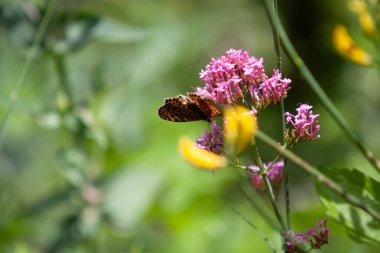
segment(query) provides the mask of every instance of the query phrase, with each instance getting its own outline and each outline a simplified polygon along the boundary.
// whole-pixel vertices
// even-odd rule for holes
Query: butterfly
[[[211,99],[203,97],[194,93],[189,93],[186,95],[180,95],[173,98],[169,98],[165,99],[165,104],[159,108],[158,113],[160,117],[165,120],[176,122],[185,122],[202,120],[209,121],[213,118],[219,116],[221,113],[221,111],[216,103]]]

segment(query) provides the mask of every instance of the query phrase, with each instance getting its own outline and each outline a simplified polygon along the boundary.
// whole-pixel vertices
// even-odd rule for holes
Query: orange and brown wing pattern
[[[211,99],[207,98],[204,98],[194,93],[189,93],[188,96],[197,106],[202,112],[203,114],[207,115],[209,119],[219,116],[221,113],[221,111],[217,104]]]
[[[220,112],[216,105],[212,100],[203,98],[198,95],[191,93],[187,95],[189,96],[180,95],[176,97],[172,98],[165,99],[165,104],[159,108],[158,113],[161,118],[165,120],[176,122],[183,122],[203,120],[210,121],[211,118],[218,116]]]

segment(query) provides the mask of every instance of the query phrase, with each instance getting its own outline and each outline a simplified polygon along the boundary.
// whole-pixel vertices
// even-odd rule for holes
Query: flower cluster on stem
[[[297,232],[294,236],[291,231],[287,231],[284,235],[286,251],[290,253],[302,253],[307,252],[311,249],[320,249],[324,245],[328,243],[329,228],[327,226],[327,219],[325,218],[320,221],[316,222],[315,228],[309,228],[306,233]]]
[[[280,71],[275,69],[272,77],[268,77],[265,72],[262,58],[258,59],[252,56],[249,56],[247,51],[231,49],[226,51],[226,55],[218,58],[212,58],[211,62],[206,66],[205,70],[201,70],[200,75],[200,79],[205,82],[205,86],[196,88],[196,93],[204,97],[210,98],[220,104],[242,104],[245,100],[246,94],[249,94],[250,101],[253,107],[258,111],[273,103],[277,103],[283,98],[285,98],[290,87],[291,80],[287,78],[282,79]]]
[[[314,114],[312,110],[312,106],[305,104],[300,104],[298,108],[296,109],[297,113],[296,115],[293,115],[288,112],[285,113],[285,119],[287,126],[286,131],[286,135],[287,143],[291,146],[301,140],[307,140],[314,141],[320,138],[319,132],[320,128],[318,121],[319,114]]]
[[[199,113],[204,114],[204,118],[211,122],[209,130],[205,130],[203,136],[197,138],[195,143],[186,137],[180,139],[179,146],[181,154],[188,162],[202,169],[213,170],[224,168],[231,164],[249,171],[251,182],[254,188],[267,191],[276,217],[283,232],[288,229],[283,220],[278,203],[278,196],[284,176],[284,170],[285,162],[276,160],[263,165],[254,137],[256,133],[258,113],[272,104],[276,104],[286,97],[290,88],[291,80],[283,77],[279,70],[273,69],[273,76],[268,76],[265,71],[262,58],[250,57],[247,51],[231,49],[219,58],[212,58],[209,64],[200,73],[200,79],[205,85],[195,88],[196,99],[189,98],[185,102],[182,96],[165,101],[174,103],[168,105],[167,112],[181,114],[181,110],[186,110],[182,113]],[[292,148],[298,141],[307,140],[315,141],[320,137],[318,133],[320,129],[318,122],[319,115],[313,113],[311,105],[301,104],[296,110],[296,115],[285,112],[285,124],[286,148]],[[294,236],[290,230],[284,234],[286,252],[306,252],[311,249],[317,249],[328,242],[328,234],[329,230],[326,226],[326,219],[316,223],[316,228],[309,229],[305,234],[297,232]],[[255,165],[247,166],[241,166],[238,158],[246,149],[248,145],[252,145],[256,153],[257,162],[261,168]],[[210,119],[223,114],[223,126],[219,127],[216,121]],[[218,108],[218,114],[209,114],[211,106]]]

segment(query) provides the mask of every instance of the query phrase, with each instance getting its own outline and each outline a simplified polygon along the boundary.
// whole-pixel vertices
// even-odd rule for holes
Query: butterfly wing
[[[202,120],[210,121],[210,119],[219,116],[221,112],[217,105],[212,99],[204,98],[194,93],[188,93],[187,96],[180,95],[176,97],[172,98],[165,99],[165,104],[159,108],[158,113],[161,118],[165,120],[176,122],[184,122]]]
[[[176,122],[184,122],[202,120],[208,120],[208,117],[202,113],[202,112],[188,97],[180,95],[180,96],[174,98],[170,98],[165,100],[165,104],[159,108],[158,113],[160,117],[165,120]]]
[[[197,106],[202,113],[207,117],[209,121],[212,118],[219,116],[221,113],[221,111],[217,104],[211,99],[207,98],[204,98],[194,93],[189,93],[188,96]]]

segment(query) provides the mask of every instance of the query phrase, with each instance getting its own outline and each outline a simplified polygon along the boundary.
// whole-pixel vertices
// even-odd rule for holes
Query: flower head
[[[274,75],[271,77],[266,79],[263,83],[258,86],[250,86],[249,89],[250,94],[253,105],[259,110],[264,108],[273,103],[274,104],[278,103],[281,99],[285,98],[290,87],[291,80],[286,78],[281,79],[281,74],[278,70],[274,70]]]
[[[211,62],[206,66],[205,70],[201,70],[200,75],[200,79],[205,82],[205,87],[199,87],[195,90],[197,94],[214,99],[217,103],[224,104],[231,104],[236,103],[240,104],[243,100],[247,92],[249,92],[251,100],[254,106],[259,106],[259,109],[272,103],[277,103],[280,99],[285,97],[290,83],[290,79],[281,79],[281,73],[276,69],[273,76],[269,78],[265,73],[262,58],[258,59],[252,56],[249,56],[247,51],[231,49],[226,51],[226,55],[218,58],[212,58]]]
[[[292,144],[297,142],[301,140],[305,140],[308,139],[312,141],[316,140],[321,137],[318,133],[320,129],[317,118],[319,117],[319,114],[313,114],[312,106],[305,104],[301,104],[296,110],[298,115],[293,115],[288,112],[285,113],[285,118],[287,126],[286,135],[288,144]]]
[[[216,121],[211,122],[211,129],[210,131],[204,130],[204,135],[196,139],[196,142],[197,146],[205,150],[207,150],[217,154],[221,154],[223,147],[223,138],[222,131],[221,127],[217,126]]]
[[[294,235],[289,230],[284,234],[285,244],[286,251],[290,253],[301,253],[310,251],[310,249],[320,249],[324,245],[328,243],[329,228],[327,228],[327,219],[325,218],[320,221],[316,222],[315,227],[308,229],[306,233],[302,233],[298,232]]]
[[[270,181],[276,193],[279,191],[281,184],[283,180],[283,174],[284,162],[280,161],[273,164],[273,165],[267,174]],[[262,190],[265,190],[265,188],[263,180],[261,175],[257,173],[251,173],[251,182],[254,188]],[[259,167],[255,165],[250,165],[249,168],[254,171],[260,171]],[[264,168],[268,168],[272,165],[272,161],[271,163],[264,164]]]
[[[316,224],[314,228],[308,229],[308,230],[305,235],[310,244],[313,249],[318,249],[322,247],[323,245],[328,243],[328,238],[329,228],[327,228],[327,219],[325,218],[320,221],[316,222]]]

